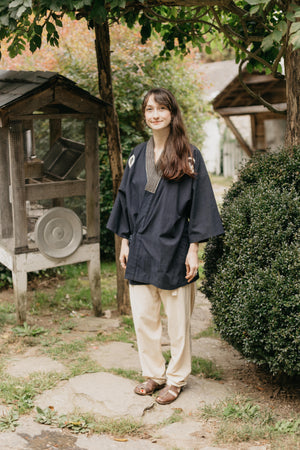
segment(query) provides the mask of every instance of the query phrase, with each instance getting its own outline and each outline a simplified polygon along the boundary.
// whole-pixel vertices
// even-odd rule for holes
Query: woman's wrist
[[[190,243],[189,250],[189,251],[198,253],[199,245],[199,243],[195,242],[197,243]]]

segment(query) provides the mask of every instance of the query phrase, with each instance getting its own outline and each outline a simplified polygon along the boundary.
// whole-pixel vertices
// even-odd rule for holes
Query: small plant
[[[15,431],[16,428],[18,424],[19,414],[17,410],[12,408],[9,412],[1,416],[0,417],[0,430],[1,432],[6,431]]]
[[[69,417],[65,415],[61,415],[58,419],[58,426],[61,428],[66,428],[70,430],[74,433],[80,434],[88,433],[90,432],[93,425],[85,418],[79,415],[73,415]]]
[[[37,406],[36,409],[37,413],[35,419],[36,422],[47,425],[53,425],[56,419],[56,412],[53,407],[48,407],[44,409],[41,409],[41,408]]]
[[[17,336],[24,337],[34,337],[43,334],[47,333],[47,330],[42,327],[34,326],[29,326],[25,321],[23,325],[24,326],[18,326],[12,329],[12,330]]]

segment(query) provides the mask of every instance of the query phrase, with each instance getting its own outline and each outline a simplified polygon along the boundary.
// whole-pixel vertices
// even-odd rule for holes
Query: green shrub
[[[222,337],[230,343],[247,358],[259,365],[264,366],[273,374],[285,374],[291,376],[300,375],[300,309],[299,278],[300,196],[300,147],[259,156],[249,161],[239,174],[239,178],[226,195],[221,212],[226,235],[210,240],[206,246],[204,271],[206,279],[203,285],[203,291],[211,301],[214,319]]]

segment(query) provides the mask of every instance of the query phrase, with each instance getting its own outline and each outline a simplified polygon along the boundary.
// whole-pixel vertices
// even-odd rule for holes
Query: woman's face
[[[157,131],[169,128],[172,119],[170,110],[165,106],[156,102],[153,95],[151,95],[148,100],[145,110],[145,120],[148,127],[154,131]]]

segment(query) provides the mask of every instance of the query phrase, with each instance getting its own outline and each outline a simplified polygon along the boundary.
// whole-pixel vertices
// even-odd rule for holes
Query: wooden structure
[[[74,82],[54,72],[0,71],[0,175],[1,193],[0,216],[0,262],[12,271],[18,321],[22,323],[26,320],[27,272],[45,269],[84,261],[88,261],[88,272],[95,315],[101,315],[99,220],[99,174],[98,151],[98,121],[103,119],[105,103],[77,86]],[[28,240],[28,220],[26,206],[31,202],[52,198],[53,206],[61,205],[64,197],[81,196],[86,197],[86,234],[76,251],[69,256],[57,259],[49,258],[40,252],[35,243]],[[35,120],[49,119],[50,149],[62,134],[62,120],[65,118],[81,119],[85,125],[84,161],[85,171],[85,179],[69,178],[61,179],[44,175],[43,162],[34,156],[35,145],[33,124]]]
[[[265,151],[267,146],[266,142],[265,121],[270,120],[276,120],[285,118],[286,106],[286,84],[284,79],[275,78],[271,75],[262,74],[257,72],[249,73],[243,71],[243,82],[256,94],[260,96],[270,104],[273,108],[279,112],[272,112],[257,99],[251,95],[241,84],[238,75],[233,79],[212,102],[214,110],[220,114],[229,128],[233,133],[240,145],[247,155],[251,157],[255,151],[261,150]],[[231,119],[232,116],[241,116],[243,115],[249,115],[251,119],[252,147],[247,143]]]

